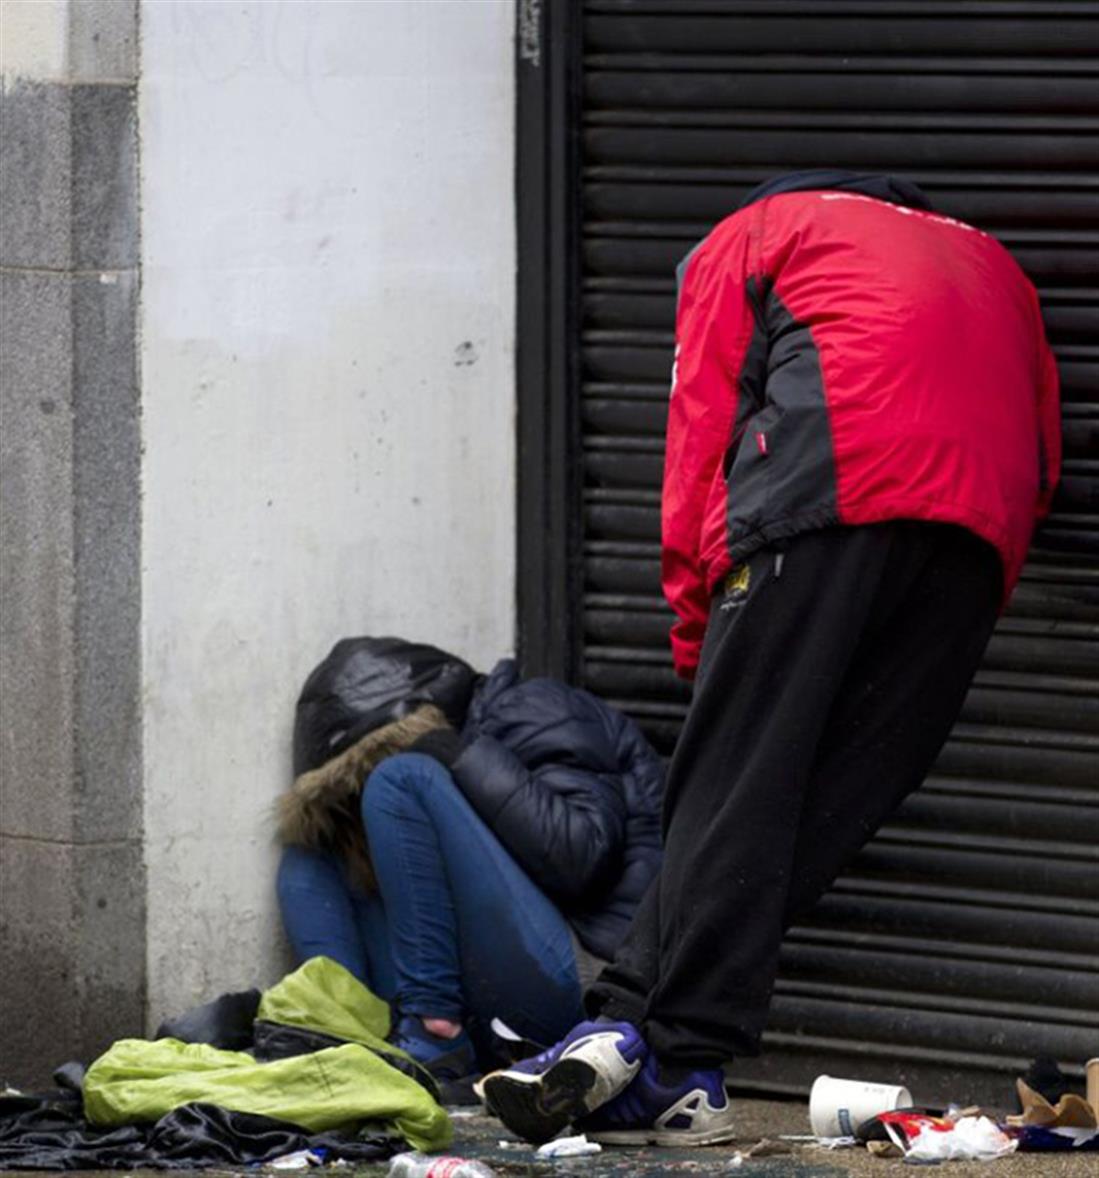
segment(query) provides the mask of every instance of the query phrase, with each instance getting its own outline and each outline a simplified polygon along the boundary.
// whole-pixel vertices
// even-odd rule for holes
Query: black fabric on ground
[[[235,1112],[201,1102],[179,1107],[152,1125],[133,1125],[106,1131],[88,1125],[77,1102],[60,1093],[39,1097],[0,1098],[0,1170],[188,1169],[255,1164],[303,1149],[326,1149],[330,1161],[341,1157],[351,1162],[383,1161],[407,1146],[402,1140],[388,1136],[382,1127],[353,1135],[333,1132],[310,1134],[296,1125],[259,1115]]]
[[[766,1020],[783,931],[809,908],[906,795],[921,783],[956,718],[997,616],[1001,592],[1000,561],[991,546],[954,526],[897,520],[872,526],[828,529],[795,537],[782,552],[762,549],[749,560],[749,590],[714,599],[693,700],[670,767],[665,809],[665,855],[660,876],[644,897],[625,944],[586,996],[589,1011],[635,1022],[662,1062],[708,1067],[757,1052]]]
[[[47,1110],[55,1110],[78,1113],[82,1112],[83,1104],[82,1096],[78,1092],[68,1089],[59,1088],[42,1092],[10,1092],[6,1094],[0,1094],[0,1123],[12,1117],[28,1112]]]
[[[278,1060],[311,1053],[329,1048],[343,1046],[347,1041],[327,1034],[300,1027],[285,1026],[257,1019],[254,1025],[254,1049],[252,1053],[257,1060],[263,1062]],[[387,1054],[382,1055],[386,1063],[418,1083],[435,1099],[439,1100],[440,1096],[434,1080],[427,1070],[413,1061],[395,1053]]]
[[[61,1089],[67,1089],[76,1093],[82,1093],[87,1068],[81,1061],[68,1061],[55,1069],[51,1077],[55,1085]]]
[[[1034,1091],[1039,1093],[1052,1105],[1056,1105],[1063,1096],[1070,1094],[1084,1096],[1086,1085],[1081,1081],[1077,1081],[1065,1075],[1056,1061],[1048,1057],[1037,1057],[1022,1076],[1023,1081]],[[1013,1086],[1012,1095],[1017,1112],[1023,1112],[1022,1105],[1017,1089]]]
[[[215,1105],[196,1103],[179,1107],[159,1120],[151,1129],[147,1148],[164,1160],[191,1165],[249,1164],[303,1149],[328,1150],[329,1161],[339,1158],[361,1162],[383,1160],[408,1147],[403,1140],[388,1135],[381,1126],[352,1135],[332,1131],[312,1134],[291,1123],[260,1115],[230,1111]]]
[[[213,1001],[191,1009],[179,1016],[166,1020],[159,1025],[154,1039],[172,1038],[189,1043],[204,1043],[221,1049],[241,1051],[250,1049],[253,1041],[253,1023],[261,998],[261,993],[257,988],[245,991],[225,993]]]
[[[258,1061],[265,1062],[284,1059],[344,1045],[346,1040],[320,1032],[300,1027],[287,1026],[256,1019],[253,1025],[254,1046],[253,1055]]]
[[[254,1049],[252,1053],[256,1060],[263,1062],[284,1059],[344,1045],[347,1041],[327,1034],[300,1027],[285,1026],[257,1019],[254,1024]],[[395,1053],[382,1055],[386,1063],[418,1083],[438,1102],[441,1098],[437,1085],[428,1071],[417,1063]]]
[[[128,1169],[148,1164],[145,1152],[146,1129],[137,1125],[107,1131],[92,1129],[84,1120],[79,1105],[54,1104],[43,1101],[39,1107],[13,1109],[14,1100],[0,1100],[0,1170],[16,1169],[31,1170]]]

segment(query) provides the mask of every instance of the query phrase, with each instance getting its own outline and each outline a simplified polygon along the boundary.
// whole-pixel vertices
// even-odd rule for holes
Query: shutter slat
[[[871,12],[807,20],[802,12],[778,16],[732,12],[711,16],[695,16],[676,11],[654,16],[627,14],[611,16],[592,15],[584,22],[585,53],[658,51],[663,54],[735,52],[741,54],[782,53],[883,54],[958,53],[970,56],[1008,54],[1015,56],[1081,59],[1099,51],[1099,27],[1094,20],[1061,16],[1054,19],[1013,19],[999,15],[965,20],[915,15],[903,18],[876,17]]]
[[[844,70],[799,71],[797,98],[813,111],[941,112],[950,116],[987,113],[999,118],[1048,114],[1091,116],[1095,105],[1093,65],[1081,65],[1081,76],[1041,76],[1039,64],[1032,75],[988,78],[967,70],[965,63],[955,61],[933,74],[915,73],[899,76],[897,62],[881,62],[876,68],[861,61]],[[789,110],[792,96],[789,79],[771,69],[761,73],[758,62],[741,55],[715,69],[677,70],[673,67],[589,72],[585,86],[585,104],[596,113],[617,110],[685,110],[695,112]]]

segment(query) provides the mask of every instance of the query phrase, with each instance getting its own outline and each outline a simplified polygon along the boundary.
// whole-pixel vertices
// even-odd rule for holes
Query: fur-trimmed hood
[[[360,798],[367,776],[385,758],[407,750],[427,732],[449,726],[446,716],[438,707],[429,704],[418,707],[413,712],[368,733],[350,747],[318,768],[301,774],[276,803],[277,833],[282,843],[335,853],[346,860],[353,875],[360,884],[372,889],[374,876],[370,868],[360,814]]]

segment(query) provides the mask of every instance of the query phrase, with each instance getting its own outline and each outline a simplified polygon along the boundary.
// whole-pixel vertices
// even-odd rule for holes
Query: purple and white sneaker
[[[721,1069],[693,1071],[675,1085],[663,1085],[660,1080],[656,1057],[650,1054],[634,1081],[613,1100],[575,1123],[576,1131],[599,1143],[617,1145],[700,1146],[726,1143],[735,1137],[733,1112],[725,1088]]]
[[[622,1092],[638,1074],[649,1051],[637,1028],[626,1022],[595,1021],[579,1023],[562,1041],[536,1056],[484,1077],[482,1085],[486,1107],[517,1135],[533,1143],[547,1142],[571,1121],[592,1111]]]

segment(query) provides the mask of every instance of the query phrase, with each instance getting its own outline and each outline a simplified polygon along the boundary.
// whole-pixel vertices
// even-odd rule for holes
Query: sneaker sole
[[[617,1049],[618,1036],[597,1035],[570,1048],[570,1052],[542,1073],[529,1075],[505,1070],[486,1077],[483,1085],[486,1105],[508,1128],[526,1140],[539,1144],[549,1140],[572,1120],[590,1113],[619,1094],[641,1070],[642,1059],[627,1063]]]
[[[732,1127],[714,1127],[707,1130],[630,1130],[598,1132],[600,1131],[586,1131],[587,1140],[602,1144],[625,1146],[659,1146],[672,1147],[705,1146],[723,1144],[736,1140],[736,1133]]]
[[[599,1078],[596,1070],[581,1060],[565,1059],[554,1065],[543,1074],[524,1077],[520,1074],[499,1073],[486,1077],[483,1083],[484,1100],[488,1111],[497,1117],[515,1134],[534,1144],[541,1144],[551,1139],[576,1117],[588,1111],[588,1102]]]

